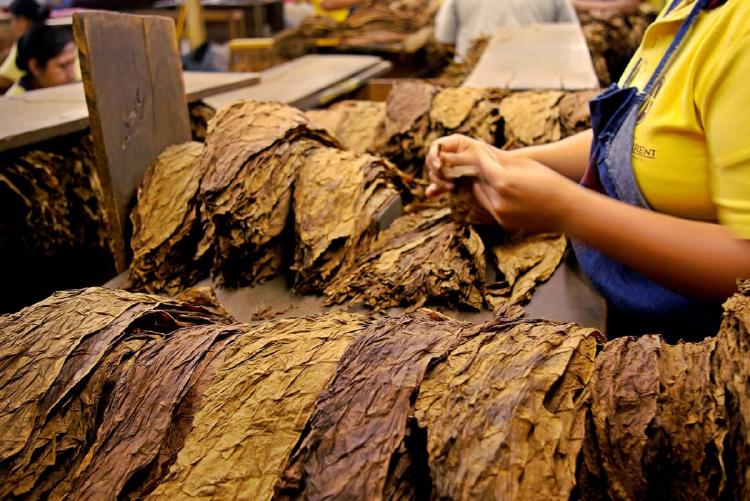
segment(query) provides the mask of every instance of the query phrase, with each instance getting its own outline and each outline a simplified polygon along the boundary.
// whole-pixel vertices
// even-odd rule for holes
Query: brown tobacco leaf
[[[415,413],[419,426],[426,429],[429,469],[433,481],[432,496],[437,499],[569,499],[575,485],[576,461],[583,442],[585,409],[582,405],[582,393],[592,374],[597,340],[595,331],[571,325],[542,322],[496,320],[467,331],[445,361],[435,366],[421,385]]]
[[[590,115],[589,102],[601,92],[598,90],[567,93],[563,96],[559,103],[561,123],[561,132],[563,137],[567,137],[590,128]]]
[[[16,314],[0,317],[1,329],[7,337],[0,382],[4,407],[0,416],[9,423],[2,428],[15,434],[4,438],[0,467],[5,482],[0,487],[0,497],[9,495],[58,498],[71,490],[74,472],[87,455],[93,454],[90,448],[99,433],[99,420],[111,418],[108,395],[118,396],[116,384],[114,392],[105,389],[127,371],[139,351],[161,336],[183,327],[214,323],[214,329],[224,329],[222,319],[204,310],[151,296],[97,288],[57,294]],[[132,390],[148,386],[145,381],[131,381],[127,384]],[[93,478],[102,473],[102,468],[90,471]],[[124,465],[126,461],[118,457],[112,464]],[[125,457],[132,455],[132,449],[125,449]],[[153,406],[158,410],[169,411],[162,406]],[[171,350],[169,359],[178,355]],[[159,383],[158,377],[147,383]],[[127,476],[127,466],[120,472]],[[120,444],[128,444],[126,436]],[[141,450],[142,459],[148,453]]]
[[[204,394],[200,409],[193,418],[193,427],[167,476],[150,498],[161,499],[196,497],[207,499],[224,499],[242,497],[257,499],[269,499],[278,476],[294,446],[299,439],[313,409],[314,401],[333,375],[338,362],[353,339],[366,325],[363,317],[345,314],[332,314],[324,316],[272,322],[257,328],[246,327],[246,332],[233,343],[211,385]]]
[[[447,87],[460,87],[462,83],[466,80],[477,64],[481,56],[484,52],[491,38],[484,36],[473,41],[466,56],[462,58],[455,57],[440,73],[435,80],[435,83]]]
[[[481,240],[471,227],[456,224],[451,220],[450,209],[428,209],[400,217],[387,229],[381,233],[371,247],[362,253],[352,266],[342,270],[325,290],[327,303],[361,302],[374,308],[385,309],[397,306],[406,306],[416,309],[429,302],[480,310],[484,303],[482,295],[482,283],[485,273],[484,247]]]
[[[486,298],[487,302],[495,309],[528,302],[531,298],[534,289],[537,285],[546,281],[551,277],[562,261],[567,247],[567,239],[564,235],[550,234],[542,234],[528,237],[516,236],[501,244],[493,247],[491,251],[496,265],[502,274],[510,289],[498,294],[488,291]]]
[[[542,144],[561,140],[560,111],[558,104],[565,93],[557,91],[529,91],[514,93],[504,99],[500,105],[500,110],[505,122],[505,131],[506,145],[511,148]]]
[[[196,141],[168,147],[159,157],[156,162],[145,174],[138,192],[138,202],[131,214],[133,229],[131,244],[133,258],[129,270],[129,289],[173,294],[195,283],[208,275],[208,256],[199,252],[198,247],[202,232],[197,195],[202,175],[205,171],[200,161],[204,146]]]
[[[319,148],[312,151],[298,169],[294,194],[294,207],[297,241],[294,263],[291,268],[296,272],[294,287],[296,292],[320,292],[341,266],[353,261],[359,249],[367,247],[377,234],[376,216],[399,196],[389,183],[386,174],[391,167],[378,158],[330,148]]]
[[[712,361],[716,356],[717,339],[710,338],[701,343],[681,343],[672,347],[657,336],[644,336],[639,338],[621,338],[607,344],[597,359],[596,369],[591,385],[591,413],[588,422],[583,468],[579,472],[583,498],[636,499],[719,499],[724,482],[722,451],[728,429],[724,389],[714,383]]]
[[[234,317],[224,308],[219,300],[215,290],[212,286],[194,286],[179,293],[175,298],[179,301],[184,302],[195,306],[199,306],[211,312],[217,316],[225,318],[229,321],[234,321]]]
[[[456,322],[401,317],[385,319],[371,326],[355,340],[344,355],[331,382],[318,398],[305,436],[288,463],[278,488],[276,499],[383,499],[391,459],[403,441],[415,394],[430,363],[444,355],[456,341],[462,325]]]
[[[0,361],[0,372],[3,382],[0,386],[0,462],[6,460],[20,451],[33,432],[36,420],[42,418],[64,393],[74,386],[97,361],[111,342],[121,335],[128,322],[119,325],[114,321],[134,307],[139,315],[149,310],[139,306],[139,301],[124,293],[102,294],[100,289],[87,289],[82,291],[57,293],[48,299],[15,314],[0,316],[0,332],[4,333]],[[79,366],[62,373],[67,359],[80,346],[93,336],[102,336],[101,344],[95,352],[92,345],[83,353],[84,359],[78,362]],[[155,303],[149,296],[137,296],[141,303]],[[93,310],[99,314],[84,314]],[[117,328],[107,328],[115,322]],[[78,310],[85,315],[77,315]]]
[[[106,253],[110,252],[108,223],[104,212],[103,193],[96,171],[91,138],[89,134],[74,134],[21,149],[4,152],[0,156],[0,207],[4,210],[0,225],[0,229],[9,233],[0,235],[24,247],[28,252],[42,256],[55,256],[63,252],[87,250]]]
[[[200,196],[204,203],[205,217],[210,221],[205,223],[214,246],[214,274],[221,285],[234,286],[254,283],[269,278],[278,272],[282,264],[284,232],[291,208],[292,185],[299,162],[313,149],[321,144],[335,144],[334,140],[322,132],[311,129],[303,113],[293,108],[278,103],[246,101],[233,104],[220,110],[210,125],[202,162],[206,172],[201,182]]]
[[[216,112],[213,108],[201,102],[198,102],[189,104],[189,115],[191,126],[192,139],[195,141],[204,142],[206,138],[208,129],[208,124],[213,117],[215,116]]]
[[[385,119],[385,103],[379,102],[355,100],[350,100],[337,103],[327,109],[319,110],[310,110],[305,113],[313,126],[326,131],[332,136],[339,140],[343,146],[350,150],[361,154],[368,151],[382,132]]]
[[[173,414],[190,389],[190,383],[203,358],[219,337],[231,334],[224,326],[205,326],[184,328],[173,332],[167,337],[156,341],[141,351],[120,375],[112,391],[112,398],[109,403],[102,423],[97,431],[96,441],[88,451],[81,464],[69,473],[70,491],[57,490],[55,496],[68,497],[74,493],[79,499],[95,499],[122,492],[127,483],[149,466],[156,460],[173,418]]]
[[[432,103],[430,113],[430,118],[433,123],[448,129],[457,129],[465,122],[472,110],[485,93],[482,89],[452,88],[440,91],[435,97]]]

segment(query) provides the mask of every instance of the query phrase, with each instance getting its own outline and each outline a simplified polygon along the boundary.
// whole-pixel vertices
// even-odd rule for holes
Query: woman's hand
[[[527,158],[500,154],[493,164],[485,161],[481,166],[484,178],[474,184],[474,194],[483,207],[496,217],[506,230],[519,230],[533,233],[542,232],[565,232],[566,217],[570,205],[574,203],[582,188],[566,178],[538,162]]]
[[[507,229],[533,232],[548,231],[562,231],[567,206],[581,188],[566,178],[538,162],[529,158],[517,156],[501,151],[483,142],[460,135],[453,135],[437,140],[432,144],[426,161],[431,184],[427,191],[428,196],[433,196],[453,189],[455,185],[441,176],[440,169],[444,166],[455,168],[475,167],[479,172],[479,177],[474,184],[474,196],[490,214]]]

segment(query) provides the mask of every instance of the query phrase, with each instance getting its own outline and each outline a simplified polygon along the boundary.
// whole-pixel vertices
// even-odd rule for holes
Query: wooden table
[[[561,23],[499,29],[490,41],[474,70],[463,84],[464,87],[484,87],[514,89],[545,89],[578,90],[598,88],[599,84],[582,30],[577,23]]]
[[[0,97],[0,116],[15,118],[0,121],[0,152],[86,129],[89,124],[88,110],[82,84],[76,83],[68,85],[35,91],[12,97]],[[195,102],[216,94],[254,85],[259,82],[260,76],[256,73],[220,73],[184,72],[187,97],[189,102]]]
[[[353,91],[363,85],[367,80],[388,73],[392,64],[376,56],[345,55],[309,55],[261,72],[261,84],[252,87],[215,95],[203,100],[205,104],[217,109],[237,101],[247,99],[279,101],[303,109],[308,109],[327,104],[338,97]]]

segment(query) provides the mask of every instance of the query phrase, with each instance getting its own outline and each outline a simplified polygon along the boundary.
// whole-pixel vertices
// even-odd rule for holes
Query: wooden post
[[[89,12],[74,14],[73,27],[78,47],[98,171],[105,198],[105,207],[111,232],[110,240],[118,272],[127,269],[126,247],[129,224],[129,215],[137,188],[146,169],[166,147],[191,140],[191,135],[181,62],[177,44],[173,20],[161,17],[139,16],[105,12]]]

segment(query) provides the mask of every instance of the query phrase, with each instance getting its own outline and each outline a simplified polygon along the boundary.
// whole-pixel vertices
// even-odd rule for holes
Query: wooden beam
[[[146,169],[166,147],[191,140],[191,135],[182,69],[173,22],[166,18],[128,15],[108,12],[89,12],[75,14],[73,23],[75,36],[78,46],[98,172],[105,198],[105,208],[110,226],[111,242],[118,272],[127,268],[126,247],[126,233],[129,226],[129,214],[137,188]]]

